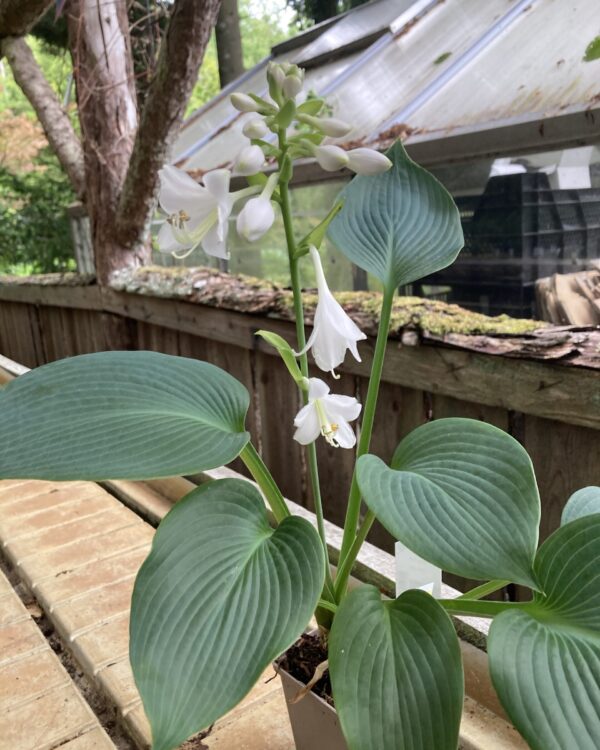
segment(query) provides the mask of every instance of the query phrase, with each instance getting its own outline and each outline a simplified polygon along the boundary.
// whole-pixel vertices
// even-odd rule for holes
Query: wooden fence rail
[[[460,348],[413,336],[390,339],[371,451],[389,460],[399,440],[415,427],[433,418],[461,416],[484,420],[509,432],[523,444],[531,456],[536,472],[543,504],[542,539],[558,526],[562,507],[571,493],[582,486],[600,483],[600,361],[572,342],[587,340],[597,352],[596,332],[572,332],[545,339],[573,355],[554,359],[526,358],[527,342],[514,359],[467,349],[463,335]],[[225,369],[246,385],[253,397],[247,424],[262,455],[285,495],[312,510],[305,461],[300,446],[292,440],[293,419],[299,407],[294,386],[278,357],[254,333],[266,327],[293,341],[293,326],[291,321],[169,298],[82,286],[0,283],[0,353],[31,368],[60,358],[107,349],[147,349],[207,360]],[[318,453],[327,518],[341,524],[353,463],[352,451],[334,450],[319,440]],[[374,342],[371,336],[362,346],[363,363],[348,358],[340,381],[335,382],[335,391],[358,396],[364,402]],[[374,527],[369,540],[390,551],[391,539],[383,529]],[[496,345],[490,336],[476,346],[488,350]],[[500,338],[498,347],[516,353]],[[449,577],[449,582],[460,587],[459,580]]]

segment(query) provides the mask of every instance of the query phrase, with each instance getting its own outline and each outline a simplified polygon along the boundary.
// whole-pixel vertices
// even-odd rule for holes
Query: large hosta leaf
[[[564,525],[539,548],[534,567],[544,595],[538,595],[535,602],[523,609],[501,613],[493,622],[488,643],[491,674],[494,685],[509,716],[533,750],[597,750],[600,742],[600,513],[580,518]]]
[[[508,434],[490,425],[474,420],[453,418],[437,420],[417,428],[398,445],[390,469],[376,456],[363,456],[357,464],[358,482],[365,501],[388,531],[415,553],[446,571],[474,579],[505,579],[535,587],[536,583],[531,570],[537,544],[540,503],[532,464],[525,450]]]
[[[394,164],[389,171],[375,176],[356,176],[340,195],[345,205],[329,226],[328,235],[344,254],[354,263],[380,279],[387,286],[395,286],[413,281],[446,267],[454,261],[464,243],[459,213],[449,193],[433,176],[410,159],[399,140],[387,153]]]
[[[451,620],[435,600],[425,592],[414,590],[406,592],[395,601],[383,601],[378,590],[370,585],[352,591],[340,606],[334,620],[329,643],[329,663],[336,709],[350,750],[456,750],[463,699],[463,675],[459,644]]]
[[[218,466],[233,460],[250,438],[243,425],[250,398],[246,389],[227,373],[207,363],[151,352],[104,352],[65,359],[36,369],[10,383],[0,394],[0,478],[87,479],[138,479],[187,474]]]
[[[216,481],[193,491],[175,506],[159,526],[150,554],[138,574],[132,601],[130,655],[134,674],[153,732],[153,750],[170,750],[235,706],[247,693],[270,662],[294,642],[306,626],[317,604],[324,581],[325,566],[323,550],[317,533],[307,521],[298,517],[288,517],[274,530],[269,527],[265,506],[257,490],[247,482],[233,479]]]
[[[594,486],[587,486],[573,493],[567,502],[563,510],[561,518],[561,526],[583,516],[600,513],[600,487]]]

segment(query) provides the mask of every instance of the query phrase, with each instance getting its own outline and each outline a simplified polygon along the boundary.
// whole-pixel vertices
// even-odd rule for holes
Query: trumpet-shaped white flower
[[[305,347],[297,356],[311,349],[316,363],[321,370],[333,372],[344,360],[348,348],[356,360],[361,361],[357,348],[357,342],[367,337],[351,319],[335,299],[328,286],[323,270],[319,253],[315,247],[311,245],[310,252],[316,275],[319,294],[317,308],[315,313],[313,330]]]
[[[356,419],[360,414],[361,406],[354,397],[330,394],[330,390],[325,382],[317,378],[310,378],[308,382],[308,393],[309,403],[300,410],[294,420],[295,431],[294,439],[301,444],[306,445],[316,440],[320,434],[324,436],[328,443],[334,447],[351,448],[356,444],[356,436],[349,422]]]
[[[268,134],[269,130],[263,118],[259,117],[254,117],[246,122],[242,130],[243,134],[250,139],[259,139],[263,138]]]
[[[391,160],[383,154],[374,149],[360,147],[346,152],[348,168],[358,174],[367,175],[374,175],[388,170],[392,165]]]
[[[262,168],[265,162],[264,154],[261,148],[257,145],[251,145],[243,148],[238,156],[235,165],[235,171],[244,176],[256,175]]]
[[[256,188],[249,188],[233,193],[229,193],[230,175],[229,170],[221,169],[205,173],[203,180],[204,185],[199,185],[184,171],[171,166],[166,166],[159,171],[160,180],[159,201],[161,207],[168,215],[158,234],[158,245],[161,252],[170,253],[179,258],[187,257],[200,243],[205,252],[209,255],[222,258],[228,258],[227,246],[228,222],[235,201],[256,192]]]

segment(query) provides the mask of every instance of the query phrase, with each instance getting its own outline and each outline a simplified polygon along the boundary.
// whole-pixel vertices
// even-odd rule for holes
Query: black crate
[[[545,173],[523,173],[490,178],[482,196],[464,196],[456,199],[461,215],[466,245],[453,266],[423,279],[423,285],[448,285],[452,287],[449,299],[470,309],[491,313],[506,312],[512,315],[530,316],[535,314],[533,286],[536,280],[555,273],[567,273],[583,269],[591,258],[600,258],[600,189],[552,190]]]

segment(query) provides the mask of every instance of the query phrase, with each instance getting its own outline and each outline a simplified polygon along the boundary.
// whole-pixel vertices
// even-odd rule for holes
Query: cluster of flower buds
[[[345,150],[338,145],[323,143],[325,138],[342,138],[351,131],[351,126],[339,119],[330,116],[324,99],[303,92],[304,71],[295,64],[271,62],[267,71],[268,92],[263,96],[238,92],[231,95],[231,104],[241,113],[254,115],[245,119],[242,131],[248,142],[241,150],[234,164],[234,172],[249,179],[249,187],[233,192],[229,190],[231,171],[224,169],[213,170],[204,175],[201,185],[183,171],[169,165],[160,171],[159,202],[167,217],[158,235],[159,250],[183,258],[200,245],[207,254],[221,258],[229,257],[227,246],[229,218],[236,203],[242,199],[249,198],[239,214],[236,225],[238,233],[247,240],[253,242],[261,238],[271,227],[275,218],[273,200],[277,200],[276,192],[279,180],[290,180],[293,159],[312,156],[326,171],[336,171],[345,167],[359,174],[371,175],[388,169],[392,164],[385,156],[367,147]],[[269,158],[279,161],[281,171],[276,171],[267,179],[254,177],[265,170]]]

